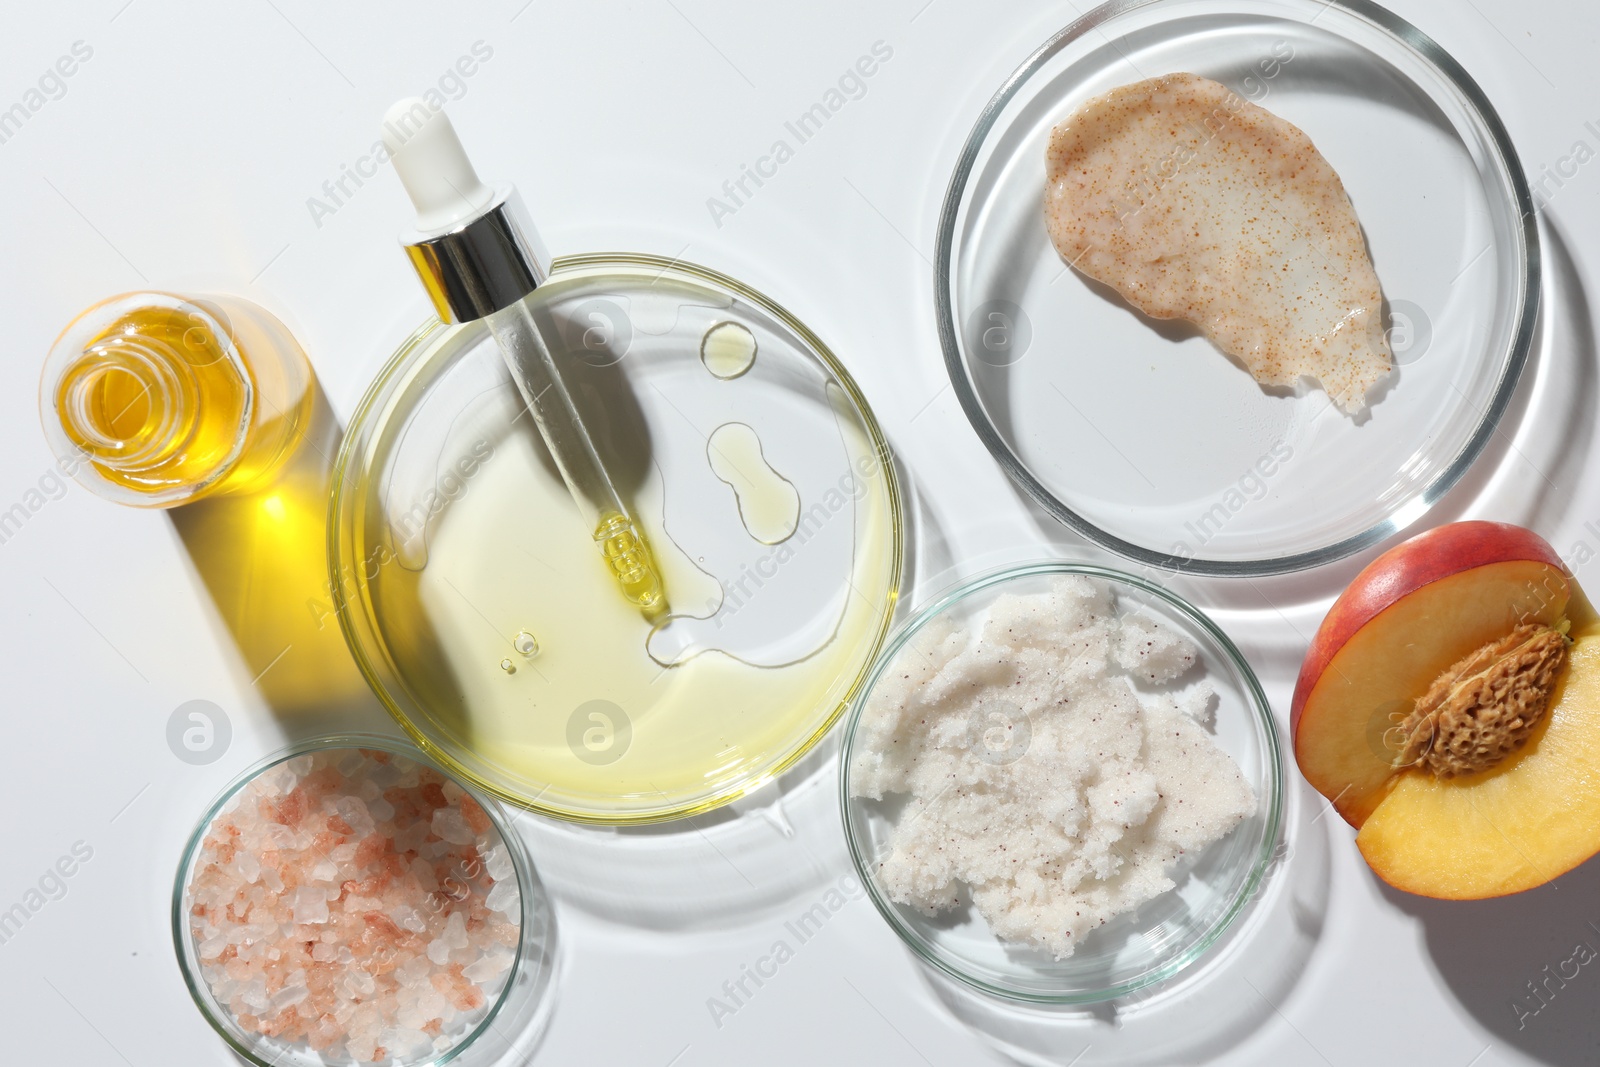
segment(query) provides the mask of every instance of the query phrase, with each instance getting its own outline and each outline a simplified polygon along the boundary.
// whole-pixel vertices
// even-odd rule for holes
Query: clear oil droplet
[[[800,512],[800,496],[795,486],[767,462],[760,439],[752,428],[742,423],[733,422],[717,427],[708,439],[707,454],[713,473],[733,490],[741,520],[752,538],[763,544],[776,545],[790,537],[797,529]]]
[[[757,341],[751,331],[740,323],[724,321],[713,326],[703,336],[701,347],[702,362],[715,377],[726,380],[739,377],[751,368],[757,352]]]
[[[516,668],[513,662],[509,658],[505,658],[500,662],[500,666],[503,671],[509,674],[515,673]]]
[[[530,658],[539,654],[540,648],[537,640],[533,634],[524,630],[516,634],[512,642],[514,648],[519,654]]]

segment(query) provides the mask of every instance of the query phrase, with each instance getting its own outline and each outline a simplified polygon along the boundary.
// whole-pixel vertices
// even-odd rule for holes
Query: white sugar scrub
[[[1174,888],[1172,872],[1182,858],[1216,842],[1255,811],[1256,797],[1232,758],[1215,743],[1207,727],[1217,693],[1198,668],[1199,650],[1186,635],[1143,613],[1120,613],[1108,584],[1082,575],[1058,575],[1039,593],[999,595],[972,629],[962,629],[947,614],[930,620],[889,664],[861,712],[849,786],[853,796],[879,800],[889,793],[907,795],[875,874],[888,898],[932,916],[969,900],[999,938],[1069,957],[1090,931]]]
[[[509,848],[483,808],[454,781],[429,766],[377,749],[342,748],[298,755],[267,768],[239,789],[205,829],[183,901],[203,978],[215,1000],[242,1030],[315,1052],[326,1063],[405,1063],[435,1058],[479,1026],[512,973],[521,936],[521,896]]]

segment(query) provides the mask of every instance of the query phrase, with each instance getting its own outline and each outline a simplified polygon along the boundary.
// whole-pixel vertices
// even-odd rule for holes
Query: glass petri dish
[[[1259,892],[1278,840],[1283,807],[1282,754],[1272,711],[1252,670],[1224,632],[1196,608],[1160,586],[1130,574],[1085,564],[1044,560],[1012,567],[967,580],[920,610],[890,640],[852,706],[844,731],[841,786],[844,831],[854,868],[878,910],[906,944],[925,962],[982,992],[1021,1001],[1063,1005],[1094,1003],[1125,996],[1173,977],[1203,957]],[[950,624],[962,629],[979,621],[1002,593],[1041,593],[1053,577],[1079,574],[1109,585],[1119,613],[1139,611],[1187,636],[1199,649],[1204,678],[1217,692],[1211,739],[1234,760],[1256,796],[1256,811],[1220,840],[1181,861],[1169,873],[1176,887],[1090,932],[1067,959],[1057,960],[1045,949],[1001,942],[970,903],[932,917],[892,900],[876,874],[906,802],[904,794],[885,794],[881,801],[852,795],[850,779],[864,748],[859,733],[863,710],[880,681],[925,628]]]
[[[1309,568],[1356,552],[1415,522],[1462,476],[1491,436],[1510,399],[1531,345],[1539,295],[1538,237],[1530,192],[1505,129],[1477,85],[1437,43],[1393,14],[1362,0],[1125,0],[1099,6],[1048,41],[1010,76],[984,109],[958,160],[939,219],[935,287],[941,345],[954,389],[981,439],[1013,479],[1060,522],[1110,550],[1162,570],[1217,575],[1260,575]],[[1319,388],[1271,396],[1191,327],[1145,319],[1113,293],[1071,270],[1049,242],[1042,216],[1046,147],[1051,129],[1088,98],[1138,80],[1180,70],[1210,77],[1302,128],[1339,173],[1363,227],[1383,289],[1397,373],[1371,397],[1370,415],[1356,422],[1336,411]]]
[[[500,1062],[508,1050],[537,1030],[547,1014],[556,947],[553,910],[523,842],[500,806],[493,800],[456,781],[480,806],[492,825],[479,838],[478,847],[503,847],[520,895],[511,908],[519,929],[508,969],[483,983],[484,1003],[440,1030],[438,1046],[405,1055],[395,1051],[375,1061],[393,1067],[439,1067],[450,1062],[463,1067]],[[247,1029],[214,992],[196,923],[192,919],[191,885],[207,856],[207,840],[216,821],[235,809],[244,790],[290,761],[314,759],[331,762],[354,753],[382,753],[391,759],[437,770],[412,746],[380,734],[348,733],[308,739],[262,760],[231,782],[207,809],[188,840],[179,863],[171,905],[172,932],[179,966],[188,990],[204,1018],[244,1061],[263,1067],[318,1067],[359,1062],[348,1055],[315,1052],[305,1040],[289,1041]],[[479,871],[463,869],[461,859],[453,869],[463,881],[444,880],[439,889],[459,902],[471,892],[465,882],[482,879]],[[347,980],[355,971],[338,962],[338,975]],[[394,957],[383,961],[384,970],[394,967]]]
[[[427,324],[402,347],[363,400],[345,439],[331,504],[330,563],[339,619],[358,664],[382,702],[417,744],[454,773],[521,807],[569,820],[613,824],[659,821],[703,812],[750,792],[798,760],[839,718],[887,634],[901,577],[902,533],[900,489],[878,426],[846,370],[806,327],[761,294],[710,270],[650,256],[596,255],[562,259],[534,300],[575,402],[664,574],[668,620],[651,622],[624,601],[559,477],[484,326]]]

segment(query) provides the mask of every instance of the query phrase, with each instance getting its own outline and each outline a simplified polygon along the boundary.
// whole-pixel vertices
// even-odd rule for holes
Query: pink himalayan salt
[[[378,1062],[430,1057],[450,1047],[478,1022],[504,983],[520,936],[520,899],[506,847],[482,808],[455,783],[428,767],[380,751],[349,749],[299,756],[268,769],[244,786],[207,830],[188,890],[191,926],[206,984],[244,1030],[311,1047],[331,1062]]]

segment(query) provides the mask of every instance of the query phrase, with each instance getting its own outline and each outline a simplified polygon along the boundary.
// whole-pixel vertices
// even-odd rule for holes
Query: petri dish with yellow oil
[[[667,609],[646,615],[623,597],[541,440],[486,327],[426,324],[401,347],[365,397],[345,437],[331,500],[330,565],[335,604],[355,658],[380,700],[421,747],[450,770],[515,804],[558,818],[609,824],[654,822],[703,812],[746,794],[790,766],[826,733],[852,698],[885,638],[902,578],[902,498],[886,441],[844,366],[800,321],[754,290],[710,270],[650,256],[596,255],[562,259],[535,297],[536,317],[602,457],[641,528],[663,580]]]

